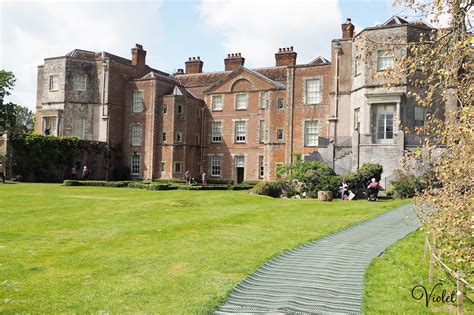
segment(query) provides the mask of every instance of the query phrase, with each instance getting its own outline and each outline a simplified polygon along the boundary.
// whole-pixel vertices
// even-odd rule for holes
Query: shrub
[[[415,196],[419,192],[423,191],[426,187],[425,183],[420,179],[422,178],[417,177],[412,173],[399,170],[395,170],[394,174],[395,178],[392,182],[393,196],[397,198],[411,198]]]
[[[337,195],[337,192],[339,188],[340,180],[340,176],[321,176],[318,181],[314,186],[313,190],[311,191],[315,191],[316,196],[318,191],[330,191]]]
[[[177,187],[168,183],[152,183],[148,185],[147,189],[150,190],[172,190],[177,189]]]
[[[63,185],[66,186],[81,186],[79,181],[77,180],[64,180]]]
[[[249,193],[261,195],[271,196],[272,197],[277,198],[281,196],[284,189],[286,189],[286,183],[281,181],[275,181],[271,182],[267,181],[261,181],[250,190]]]
[[[144,189],[148,189],[149,184],[148,183],[138,182],[131,182],[128,184],[128,188]]]

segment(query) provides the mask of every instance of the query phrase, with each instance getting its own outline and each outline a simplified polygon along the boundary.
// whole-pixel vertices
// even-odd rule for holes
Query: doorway
[[[245,173],[245,157],[243,156],[236,156],[235,158],[236,176],[236,183],[239,184],[243,182],[244,181]]]

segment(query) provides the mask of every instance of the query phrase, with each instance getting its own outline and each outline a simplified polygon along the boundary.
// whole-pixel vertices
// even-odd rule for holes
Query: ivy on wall
[[[80,178],[83,166],[86,164],[91,171],[91,178],[98,179],[105,179],[107,155],[107,148],[106,144],[102,142],[86,141],[73,137],[60,137],[31,134],[11,134],[9,137],[9,144],[12,151],[12,158],[11,163],[14,176],[24,181],[51,182],[61,182],[65,179],[71,178],[71,171],[74,166]],[[111,177],[116,176],[120,167],[120,149],[117,145],[110,148],[110,155],[109,166]]]

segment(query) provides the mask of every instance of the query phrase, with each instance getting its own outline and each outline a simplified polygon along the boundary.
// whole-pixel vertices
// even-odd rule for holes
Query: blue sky
[[[223,69],[223,60],[227,53],[241,52],[246,59],[246,66],[251,67],[273,66],[274,62],[274,53],[281,47],[293,46],[298,53],[298,63],[305,63],[321,55],[329,59],[330,39],[341,37],[340,24],[348,17],[352,18],[357,30],[383,22],[391,16],[402,11],[404,7],[394,7],[390,0],[206,0],[137,0],[81,0],[42,1],[36,0],[0,0],[0,67],[9,71],[13,71],[17,78],[16,87],[10,100],[34,109],[36,100],[36,80],[37,66],[42,64],[44,58],[63,55],[76,48],[95,51],[107,51],[130,59],[130,48],[136,43],[142,44],[147,51],[147,64],[168,72],[183,67],[188,57],[200,56],[204,63],[204,71],[218,71]]]

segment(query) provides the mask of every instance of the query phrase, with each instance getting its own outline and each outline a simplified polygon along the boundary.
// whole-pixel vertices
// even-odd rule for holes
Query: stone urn
[[[318,191],[318,200],[323,201],[332,201],[333,199],[333,195],[332,191]]]

